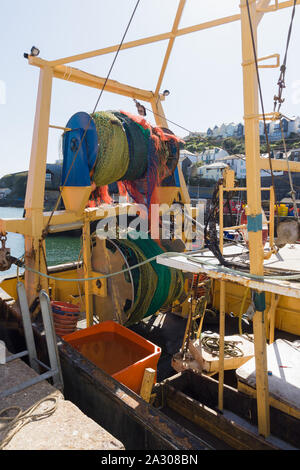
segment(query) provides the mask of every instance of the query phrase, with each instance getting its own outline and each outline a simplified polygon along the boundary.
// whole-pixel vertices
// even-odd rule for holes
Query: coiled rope
[[[38,421],[47,418],[53,414],[56,410],[58,405],[59,395],[55,393],[39,401],[24,412],[19,406],[13,406],[5,408],[0,411],[0,422],[8,423],[1,431],[4,435],[0,443],[0,450],[3,450],[9,443],[16,434],[18,432],[27,424],[31,422]],[[44,411],[39,413],[34,413],[40,406],[47,402],[53,402],[52,406]],[[15,417],[7,417],[1,416],[12,410],[18,411]]]
[[[148,138],[143,131],[143,129],[134,121],[124,114],[120,112],[116,111],[112,111],[112,113],[115,117],[119,119],[122,124],[127,137],[128,146],[129,152],[129,164],[127,170],[122,179],[128,181],[133,181],[141,178],[144,176],[147,169]]]
[[[123,178],[127,171],[129,164],[129,152],[126,134],[119,119],[111,113],[107,112],[98,112],[91,115],[95,123],[98,135],[98,152],[93,177],[93,179],[97,187],[108,185]]]
[[[205,350],[214,356],[218,356],[220,351],[220,341],[219,337],[209,336],[205,336],[201,338],[201,344],[204,350]],[[224,357],[240,357],[244,355],[243,351],[236,345],[242,342],[236,341],[225,340],[224,345]]]
[[[149,207],[151,203],[156,202],[156,189],[166,177],[170,176],[175,171],[179,158],[179,146],[181,139],[177,137],[169,130],[151,126],[146,120],[123,111],[104,111],[92,113],[91,117],[95,124],[98,137],[98,150],[95,165],[91,175],[92,180],[101,194],[103,201],[109,203],[109,194],[101,188],[105,188],[108,192],[108,185],[116,182],[124,184],[124,188],[136,203],[145,204]]]
[[[143,318],[149,317],[158,311],[164,306],[172,303],[180,297],[184,289],[183,275],[181,271],[161,265],[155,262],[156,256],[163,254],[164,252],[157,242],[149,238],[140,238],[134,239],[132,236],[125,240],[118,240],[118,244],[120,248],[124,253],[129,262],[136,260],[141,263],[146,261],[152,259],[149,263],[141,264],[138,269],[133,269],[132,274],[133,280],[135,287],[135,299],[133,305],[127,313],[128,317],[127,325],[138,322]],[[144,233],[144,237],[148,236]]]

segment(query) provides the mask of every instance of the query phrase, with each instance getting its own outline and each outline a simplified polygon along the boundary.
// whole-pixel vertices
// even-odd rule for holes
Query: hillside
[[[0,199],[0,206],[4,206],[23,207],[25,197],[28,175],[28,171],[11,174],[7,174],[0,179],[0,189],[6,188],[11,191],[7,196]],[[59,191],[61,176],[61,165],[53,164],[47,164],[46,170],[45,189],[45,209],[50,209],[53,207],[53,203],[57,198]]]
[[[222,148],[227,151],[229,155],[236,154],[245,154],[245,144],[244,137],[239,138],[235,137],[219,138],[221,137],[210,137],[190,136],[184,137],[185,143],[185,149],[191,152],[196,153],[200,153],[206,149],[211,148],[218,147]],[[295,149],[300,147],[300,134],[291,134],[286,140],[287,150]],[[278,141],[271,141],[270,146],[271,150],[276,151],[283,150],[284,147],[282,139]],[[267,145],[264,137],[261,137],[261,153],[267,153]]]

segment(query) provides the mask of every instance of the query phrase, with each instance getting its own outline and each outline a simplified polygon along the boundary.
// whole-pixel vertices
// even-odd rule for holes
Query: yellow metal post
[[[144,372],[144,374],[140,392],[140,396],[147,402],[150,402],[151,394],[155,379],[156,373],[155,369],[150,368],[146,368]]]
[[[223,400],[224,378],[224,355],[225,333],[225,282],[220,280],[220,301],[219,334],[219,369],[218,374],[219,372],[218,395],[218,409],[223,412]]]
[[[221,253],[223,253],[223,245],[224,227],[224,209],[223,211],[224,205],[224,198],[223,185],[220,185],[219,188],[219,245]]]
[[[264,270],[263,266],[264,258],[262,239],[262,229],[259,225],[259,221],[262,214],[261,205],[260,162],[260,147],[258,113],[258,84],[256,72],[248,11],[246,0],[241,0],[241,22],[244,101],[246,170],[247,178],[247,215],[257,224],[256,229],[248,230],[249,241],[250,273],[263,276]],[[270,432],[269,402],[265,330],[264,321],[264,312],[256,311],[253,319],[256,369],[256,380],[259,434],[267,437]],[[255,46],[257,49],[257,22],[256,1],[248,0]]]
[[[268,318],[269,322],[269,344],[271,344],[274,342],[275,332],[275,324],[276,310],[279,302],[280,296],[276,294],[272,293],[271,296],[271,304],[270,306]]]
[[[43,244],[42,239],[44,199],[46,166],[48,142],[49,124],[53,76],[52,71],[48,66],[40,69],[40,74],[35,118],[33,136],[29,169],[25,201],[24,207],[26,211],[26,219],[30,219],[29,228],[29,233],[25,237],[25,264],[35,270],[45,273],[46,269],[44,255],[42,251]],[[37,295],[39,288],[42,288],[48,291],[48,286],[47,279],[27,270],[25,272],[25,284],[28,301],[30,305]]]
[[[168,124],[165,115],[161,102],[160,98],[161,97],[157,96],[150,101],[155,120],[156,124],[161,127],[168,128]]]
[[[82,232],[83,255],[84,271],[84,278],[89,278],[91,273],[91,256],[90,233],[90,222],[88,217],[85,217]],[[93,326],[93,311],[92,296],[91,281],[84,281],[85,298],[86,318],[86,323],[87,327]]]
[[[161,101],[160,96],[156,96],[155,98],[151,100],[151,105],[152,109],[155,119],[157,125],[161,127],[168,128],[168,123],[166,118],[164,112]],[[188,191],[182,171],[180,166],[178,163],[177,167],[178,175],[179,175],[180,187],[177,191],[181,193],[182,202],[185,204],[190,204],[190,197]]]
[[[274,212],[275,198],[274,188],[272,185],[270,188],[270,194],[269,213],[269,243],[270,249],[272,249],[274,244],[274,222],[275,210]]]
[[[221,280],[220,283],[220,293],[219,326],[219,368],[218,375],[219,373],[218,381],[218,409],[223,412],[223,400],[224,378],[224,356],[225,334],[225,282]],[[221,253],[223,254],[223,225],[224,227],[223,218],[223,207],[224,197],[223,185],[219,185],[219,244]]]
[[[177,11],[174,21],[172,31],[172,35],[169,41],[167,49],[164,60],[158,80],[155,91],[155,95],[158,96],[159,92],[164,76],[170,56],[173,48],[176,37],[176,33],[177,33],[180,20],[181,19],[186,2],[186,0],[180,0]]]

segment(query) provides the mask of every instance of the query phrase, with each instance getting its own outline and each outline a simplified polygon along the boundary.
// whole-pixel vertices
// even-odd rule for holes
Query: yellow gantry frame
[[[41,272],[47,272],[43,252],[42,232],[46,225],[50,214],[43,213],[46,168],[50,109],[53,77],[99,89],[103,86],[105,79],[74,68],[69,65],[74,62],[118,51],[119,45],[108,47],[51,61],[29,56],[29,64],[40,67],[40,75],[33,136],[25,204],[26,216],[22,219],[0,219],[0,233],[15,232],[25,234],[25,263]],[[240,14],[220,18],[180,29],[179,24],[187,0],[179,0],[178,8],[171,31],[122,44],[121,50],[167,40],[168,44],[158,81],[154,92],[133,87],[109,79],[104,90],[151,103],[157,125],[168,127],[161,103],[165,97],[159,93],[175,39],[184,35],[237,21],[241,23],[244,96],[245,139],[247,180],[247,203],[249,216],[261,215],[261,200],[260,169],[269,169],[269,161],[260,157],[259,132],[258,87],[246,4],[246,0],[240,0]],[[254,323],[259,433],[266,437],[270,432],[265,330],[262,312],[255,312]],[[277,0],[270,6],[271,0],[249,0],[254,36],[256,41],[258,25],[265,13],[293,6],[293,0],[280,2]],[[249,232],[250,270],[252,274],[262,275],[264,257],[261,232]],[[69,211],[56,211],[51,220],[51,226],[80,221],[84,223],[84,234],[87,238],[87,220],[97,220],[97,209],[80,214]],[[26,270],[25,281],[29,303],[35,298],[39,287],[47,289],[47,279]],[[189,197],[180,168],[178,165],[183,202],[189,202]],[[282,160],[273,160],[272,165],[274,171],[286,170],[286,162]],[[289,162],[290,171],[300,171],[300,162]],[[277,53],[259,60],[276,57],[279,64]],[[222,408],[222,396],[218,404]]]

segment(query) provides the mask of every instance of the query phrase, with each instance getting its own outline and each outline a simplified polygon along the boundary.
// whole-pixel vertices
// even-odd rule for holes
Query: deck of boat
[[[266,278],[262,281],[250,277],[243,273],[237,268],[228,270],[223,268],[216,257],[207,249],[200,252],[195,252],[192,257],[188,257],[184,254],[180,254],[168,257],[160,254],[157,258],[157,262],[161,264],[194,273],[202,272],[207,274],[214,279],[221,279],[238,283],[254,289],[261,290],[291,297],[300,298],[300,244],[287,245],[281,249],[277,254],[272,254],[270,258],[264,261],[265,273]],[[231,262],[249,265],[249,259],[247,247],[242,245],[234,244],[229,244],[224,246],[223,255],[227,262]],[[294,279],[270,278],[280,276],[293,275],[297,276],[299,273],[299,280]]]

